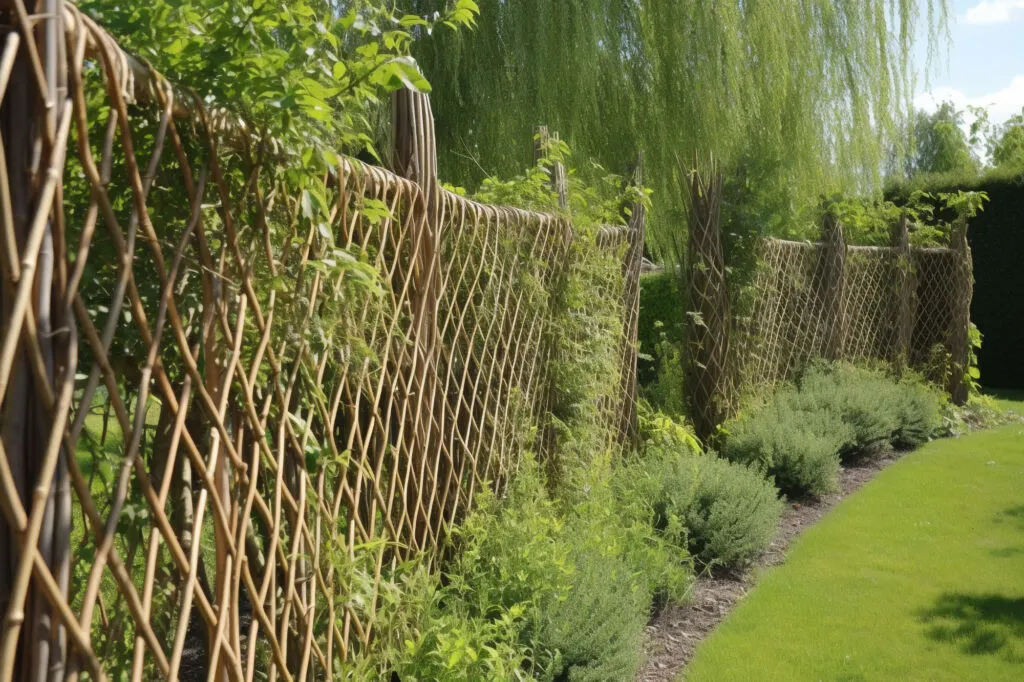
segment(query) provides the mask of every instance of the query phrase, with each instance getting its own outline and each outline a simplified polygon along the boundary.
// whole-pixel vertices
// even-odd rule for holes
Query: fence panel
[[[954,340],[962,326],[965,331],[970,322],[957,313],[957,303],[963,299],[965,288],[970,286],[970,271],[961,267],[965,255],[952,248],[846,246],[840,307],[843,322],[839,358],[852,361],[900,362],[904,354],[909,356],[909,364],[943,385],[954,354]],[[832,308],[822,291],[831,289],[823,283],[828,277],[826,249],[821,243],[796,242],[767,238],[761,242],[753,312],[753,328],[744,344],[751,349],[742,372],[747,383],[757,386],[791,379],[809,360],[834,356],[830,351],[834,328]]]
[[[409,178],[347,159],[326,178],[312,178],[303,190],[291,189],[227,112],[211,112],[120,50],[113,39],[72,5],[64,5],[67,101],[48,129],[16,114],[14,103],[54,101],[52,85],[30,67],[37,47],[26,16],[17,17],[4,42],[0,83],[5,125],[0,181],[2,330],[0,382],[4,414],[0,458],[0,681],[39,679],[217,679],[330,679],[340,663],[371,643],[380,595],[397,563],[415,554],[434,556],[480,486],[508,481],[546,408],[550,349],[542,342],[553,315],[547,293],[571,260],[572,226],[565,217],[483,205],[438,189],[433,166],[402,166]],[[640,228],[630,230],[625,277],[606,294],[626,303],[621,357],[623,394],[634,395]],[[396,128],[418,126],[396,159],[432,159],[433,134],[425,95],[397,101],[420,117],[397,120]],[[616,400],[607,419],[609,434],[625,433],[635,414],[629,399]],[[24,165],[26,141],[42,148],[41,163]]]

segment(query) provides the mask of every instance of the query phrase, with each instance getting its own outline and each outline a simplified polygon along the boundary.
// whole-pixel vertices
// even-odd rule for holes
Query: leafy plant
[[[897,417],[898,427],[892,443],[895,448],[910,449],[918,447],[938,435],[941,424],[943,406],[949,402],[939,389],[929,384],[922,378],[912,375],[903,378],[899,383],[900,399],[897,408]]]
[[[849,462],[875,455],[889,447],[915,447],[936,434],[940,426],[940,409],[944,400],[938,391],[912,374],[899,381],[876,369],[843,363],[816,363],[807,369],[797,385],[784,387],[726,425],[725,455],[731,460],[758,465],[774,477],[779,488],[788,494],[820,495],[836,490],[840,461]]]
[[[496,623],[511,622],[501,633],[514,633],[522,671],[539,679],[624,679],[630,677],[638,664],[639,642],[655,593],[681,598],[689,585],[691,571],[686,555],[674,550],[645,523],[639,523],[636,508],[619,508],[606,484],[590,491],[588,499],[563,515],[549,500],[537,466],[528,456],[523,473],[515,480],[506,499],[499,499],[489,492],[481,493],[478,506],[456,533],[456,556],[446,569],[445,612]]]
[[[378,604],[374,619],[375,633],[372,649],[361,652],[339,667],[336,679],[375,682],[390,682],[396,674],[402,681],[465,680],[483,679],[505,681],[520,680],[520,664],[529,653],[519,645],[518,634],[524,613],[521,607],[513,607],[493,618],[482,618],[467,612],[442,584],[438,573],[430,571],[424,557],[417,557],[385,571],[375,586],[372,575],[367,575],[366,590],[353,593],[350,599],[372,599],[375,591]]]
[[[574,543],[574,570],[570,591],[566,597],[555,601],[544,615],[540,636],[557,654],[541,679],[580,682],[603,682],[607,680],[628,680],[634,677],[642,659],[642,639],[650,606],[650,595],[637,587],[630,565],[616,551],[592,542]]]
[[[619,293],[623,286],[622,264],[626,245],[612,246],[599,242],[600,231],[607,226],[624,226],[634,206],[648,206],[648,191],[592,163],[582,164],[582,170],[574,166],[569,146],[555,137],[538,138],[541,154],[536,164],[511,180],[485,179],[474,198],[487,203],[510,205],[555,213],[567,213],[572,219],[573,237],[564,256],[568,266],[560,277],[555,278],[545,292],[544,313],[553,321],[546,326],[540,344],[550,352],[548,363],[551,395],[544,427],[548,445],[544,465],[548,489],[553,499],[569,508],[583,499],[583,491],[600,484],[610,471],[610,424],[607,412],[609,398],[619,391],[623,311]],[[551,180],[555,164],[567,164],[568,209],[561,208]],[[548,263],[534,263],[540,271],[548,269]],[[520,262],[533,256],[520,254]]]

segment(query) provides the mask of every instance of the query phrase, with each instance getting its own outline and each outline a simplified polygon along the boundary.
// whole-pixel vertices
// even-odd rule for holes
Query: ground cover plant
[[[699,650],[685,678],[692,681],[746,679],[771,680],[815,679],[902,680],[1018,680],[1024,655],[1024,517],[1019,486],[1024,473],[1024,428],[1019,422],[953,439],[935,440],[889,468],[796,542],[785,565],[769,571],[754,591]]]
[[[774,479],[780,490],[789,495],[821,495],[835,491],[840,464],[875,455],[889,447],[913,447],[938,434],[941,426],[941,409],[944,399],[936,390],[910,375],[898,380],[881,370],[858,367],[846,363],[820,364],[810,366],[796,384],[784,387],[762,402],[751,407],[724,426],[724,453],[727,459],[759,467]]]

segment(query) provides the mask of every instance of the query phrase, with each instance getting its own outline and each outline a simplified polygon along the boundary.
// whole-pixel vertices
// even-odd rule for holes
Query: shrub
[[[797,394],[797,409],[802,412],[825,411],[851,428],[852,432],[839,449],[840,460],[847,462],[875,455],[889,446],[900,425],[899,419],[904,396],[896,382],[881,373],[847,364],[827,365],[819,364],[811,367],[800,381],[800,390]]]
[[[607,680],[628,680],[633,678],[641,662],[642,639],[651,604],[651,594],[642,587],[637,574],[616,545],[614,529],[611,533],[595,532],[594,524],[582,522],[567,533],[566,539],[574,559],[574,570],[569,593],[556,599],[545,613],[539,639],[547,649],[558,653],[541,679],[581,682],[603,682]]]
[[[478,495],[475,509],[455,531],[457,552],[447,571],[449,609],[476,617],[498,620],[513,610],[523,612],[518,631],[519,644],[531,654],[523,666],[529,670],[546,669],[554,653],[540,638],[539,628],[543,615],[559,599],[568,599],[575,567],[568,547],[564,540],[563,523],[547,496],[536,465],[531,457],[524,457],[523,465],[505,500],[500,500],[487,489]]]
[[[802,410],[795,389],[786,388],[766,405],[756,408],[726,425],[726,438],[723,453],[729,460],[756,467],[772,477],[780,490],[790,496],[810,495],[819,496],[837,491],[840,466],[839,450],[855,438],[853,428],[836,418],[834,413],[823,410]]]
[[[566,531],[572,554],[582,553],[590,545],[614,549],[614,554],[626,563],[637,591],[648,596],[650,606],[659,606],[669,601],[682,601],[688,596],[693,578],[693,562],[689,552],[672,541],[652,523],[653,505],[647,497],[636,495],[617,495],[613,492],[623,490],[619,480],[627,468],[619,467],[609,485],[592,492],[587,502],[577,507]]]
[[[458,552],[448,568],[443,612],[467,619],[467,625],[458,631],[471,643],[490,633],[494,638],[494,651],[488,651],[489,665],[496,670],[518,650],[522,674],[549,680],[598,680],[631,678],[639,664],[640,642],[655,592],[682,598],[689,586],[692,574],[688,557],[674,549],[648,525],[637,523],[635,511],[619,508],[606,482],[586,491],[587,498],[561,517],[558,506],[550,502],[533,458],[528,457],[504,501],[487,491],[479,494],[477,507],[456,532]],[[497,679],[487,675],[470,679]]]
[[[900,383],[901,398],[898,408],[898,428],[893,440],[893,445],[898,448],[907,449],[918,447],[929,440],[938,433],[942,422],[942,407],[945,399],[937,390],[918,380],[905,380]]]
[[[514,608],[495,619],[473,616],[460,606],[458,600],[450,600],[437,574],[429,570],[422,556],[382,572],[379,583],[372,578],[372,562],[365,567],[349,562],[348,575],[355,578],[355,593],[345,593],[356,604],[366,604],[376,596],[378,601],[374,619],[374,639],[372,650],[359,652],[337,668],[334,679],[373,682],[388,682],[396,678],[406,681],[487,679],[510,682],[521,679],[519,672],[529,653],[518,641],[524,613],[521,608]],[[337,610],[340,619],[346,610],[339,604]]]
[[[650,522],[679,547],[686,549],[705,566],[720,565],[735,567],[750,561],[767,547],[776,532],[781,505],[774,488],[754,469],[724,461],[713,455],[696,455],[661,449],[650,449],[645,459],[622,471],[620,488],[623,496],[650,500]]]
[[[890,446],[914,448],[938,432],[942,423],[940,394],[920,379],[910,378],[898,382],[880,371],[841,363],[831,365],[820,363],[809,367],[797,386],[787,386],[725,426],[726,440],[723,453],[731,460],[758,466],[773,477],[781,490],[790,495],[810,494],[819,496],[837,489],[840,464],[875,455]]]

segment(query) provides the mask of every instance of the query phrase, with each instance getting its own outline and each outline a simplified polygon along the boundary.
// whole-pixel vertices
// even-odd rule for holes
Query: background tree
[[[989,138],[989,151],[992,163],[996,168],[1007,167],[1024,167],[1024,108],[1022,112],[1013,116],[1004,123],[994,127]]]
[[[936,111],[930,114],[920,110],[915,113],[913,129],[913,150],[907,161],[906,174],[911,177],[924,173],[951,173],[976,174],[980,169],[980,163],[972,151],[971,143],[965,130],[964,114],[950,102],[943,102]]]
[[[759,161],[743,173],[775,196],[762,202],[783,212],[782,225],[825,192],[877,189],[888,142],[904,143],[901,123],[911,108],[912,48],[922,14],[932,39],[943,33],[950,4],[945,0],[918,3],[910,0],[786,0],[703,2],[696,0],[481,0],[479,28],[442,43],[424,42],[413,48],[434,88],[441,176],[472,188],[489,174],[508,175],[530,164],[532,127],[542,122],[560,131],[573,148],[615,170],[627,168],[641,148],[655,194],[652,227],[659,244],[683,223],[685,200],[677,160],[713,152],[728,178],[745,158]],[[411,0],[416,12],[425,16],[444,6],[442,0]]]

